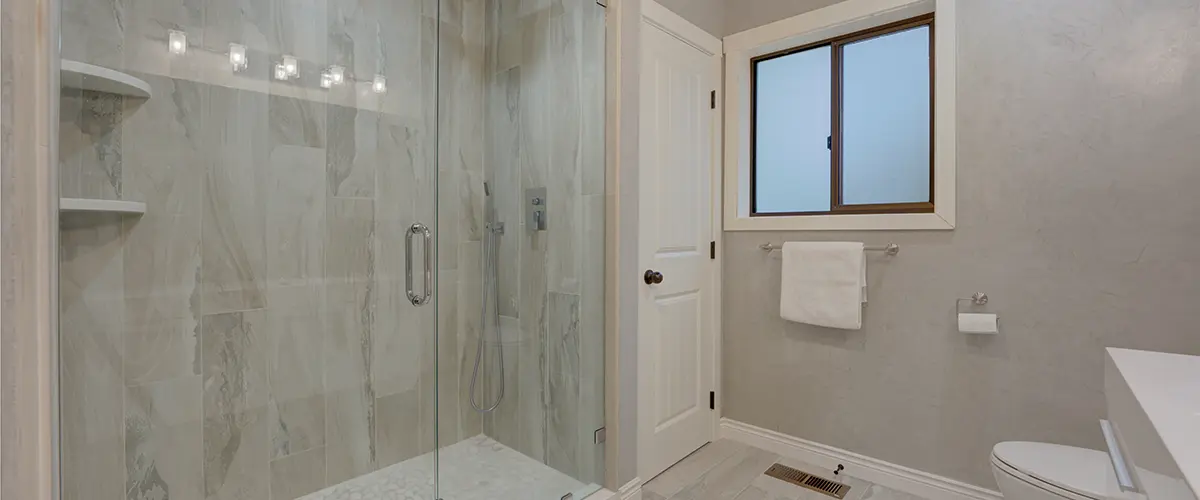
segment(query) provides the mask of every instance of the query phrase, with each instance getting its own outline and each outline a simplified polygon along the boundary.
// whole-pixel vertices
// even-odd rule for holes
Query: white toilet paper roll
[[[998,333],[998,316],[995,314],[973,313],[958,313],[958,325],[960,332],[974,334],[994,334]]]

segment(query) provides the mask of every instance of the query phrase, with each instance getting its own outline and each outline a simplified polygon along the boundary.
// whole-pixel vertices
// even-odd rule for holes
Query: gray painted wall
[[[723,363],[726,417],[986,487],[994,487],[988,464],[989,447],[1002,440],[1034,440],[1102,448],[1096,421],[1104,415],[1102,349],[1109,346],[1200,354],[1194,319],[1200,287],[1200,199],[1200,175],[1195,152],[1200,133],[1200,33],[1194,0],[963,0],[959,3],[958,228],[952,232],[795,233],[726,233]],[[779,262],[756,247],[763,242],[822,239],[901,244],[899,257],[869,257],[870,301],[862,331],[836,331],[783,322],[778,316]],[[1000,313],[1001,335],[974,338],[955,332],[954,300],[979,290],[990,294],[988,310]],[[747,25],[730,17],[730,30]]]

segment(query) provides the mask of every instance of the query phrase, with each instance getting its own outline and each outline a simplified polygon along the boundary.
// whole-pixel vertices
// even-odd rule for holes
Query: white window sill
[[[874,230],[953,230],[955,225],[937,213],[921,213],[919,214],[886,214],[786,216],[739,217],[726,220],[724,230],[729,231],[851,231]]]

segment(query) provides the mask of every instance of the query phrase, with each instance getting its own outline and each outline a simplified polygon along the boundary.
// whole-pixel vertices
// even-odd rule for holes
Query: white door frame
[[[718,107],[713,120],[713,139],[711,155],[710,186],[712,199],[709,217],[713,240],[716,246],[716,257],[710,268],[711,292],[714,306],[709,313],[712,331],[709,341],[713,343],[713,389],[716,393],[715,408],[710,412],[709,441],[716,440],[720,434],[720,420],[723,404],[721,385],[721,340],[723,336],[721,279],[724,257],[722,209],[723,205],[723,146],[724,114],[723,110],[724,96],[723,82],[718,81],[715,90]],[[723,45],[721,40],[698,27],[653,0],[644,0],[642,7],[642,21],[640,30],[652,26],[669,34],[689,45],[710,55],[719,67],[723,67]],[[649,430],[642,428],[645,424],[640,417],[641,413],[649,409],[638,407],[639,414],[637,434],[638,479],[643,481],[651,479],[654,472],[646,470],[647,444],[642,438]],[[644,379],[646,375],[639,370],[638,390],[645,386]],[[644,354],[639,347],[638,357]],[[640,59],[637,64],[641,67]]]

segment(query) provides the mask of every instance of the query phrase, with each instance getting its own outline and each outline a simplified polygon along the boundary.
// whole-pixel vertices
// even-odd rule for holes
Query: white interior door
[[[717,267],[709,252],[715,231],[712,214],[714,155],[720,115],[715,105],[720,73],[720,42],[657,4],[644,3],[640,130],[639,261],[650,282],[661,274],[661,282],[641,284],[639,315],[638,474],[647,481],[714,438],[716,412],[710,408],[710,392],[715,390],[715,308],[719,307],[714,298]]]

